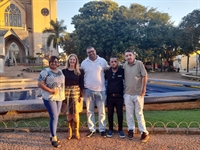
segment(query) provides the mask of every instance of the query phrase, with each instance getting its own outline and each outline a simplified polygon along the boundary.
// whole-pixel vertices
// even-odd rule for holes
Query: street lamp
[[[199,56],[197,51],[198,51],[199,48],[197,47],[195,47],[196,51],[196,77],[198,74],[198,70],[199,66],[198,63],[199,65],[198,59],[199,61]]]

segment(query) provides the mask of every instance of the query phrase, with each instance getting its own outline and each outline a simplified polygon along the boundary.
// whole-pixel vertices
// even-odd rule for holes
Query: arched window
[[[14,26],[18,27],[22,26],[21,19],[21,13],[19,9],[13,4],[9,4],[11,5],[6,8],[4,13],[5,17],[5,26]]]

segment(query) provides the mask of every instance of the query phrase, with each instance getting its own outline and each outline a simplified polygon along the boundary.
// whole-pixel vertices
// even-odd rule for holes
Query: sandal
[[[51,142],[54,147],[59,148],[62,146],[60,145],[62,144],[58,143],[58,141],[53,141]]]

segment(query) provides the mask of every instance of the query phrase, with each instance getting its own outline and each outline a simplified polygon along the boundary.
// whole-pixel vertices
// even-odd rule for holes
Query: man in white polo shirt
[[[128,135],[129,139],[133,139],[133,134],[135,129],[134,114],[135,113],[137,119],[138,125],[138,127],[141,133],[141,142],[147,142],[149,138],[149,134],[146,128],[146,126],[143,113],[144,99],[144,98],[146,91],[147,77],[147,73],[143,64],[141,61],[135,59],[136,55],[136,53],[131,50],[126,50],[125,53],[125,57],[126,63],[122,66],[124,67],[125,83],[125,91],[124,98],[126,109],[126,119],[128,127]]]
[[[90,137],[96,134],[96,129],[95,119],[94,108],[96,103],[98,110],[98,116],[99,130],[101,134],[101,136],[106,137],[105,131],[106,127],[106,123],[105,104],[106,96],[105,91],[105,87],[104,70],[108,69],[109,68],[108,64],[105,59],[102,58],[97,55],[96,56],[96,51],[93,47],[89,46],[86,50],[88,57],[81,63],[81,67],[84,71],[84,94],[85,92],[84,98],[86,103],[88,128],[89,128],[90,132],[85,136]]]

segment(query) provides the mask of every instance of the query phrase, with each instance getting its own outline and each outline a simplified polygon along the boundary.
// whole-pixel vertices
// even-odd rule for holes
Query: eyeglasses
[[[94,50],[90,51],[88,51],[87,54],[94,53]]]
[[[113,79],[115,79],[115,73],[113,71],[112,78]]]

